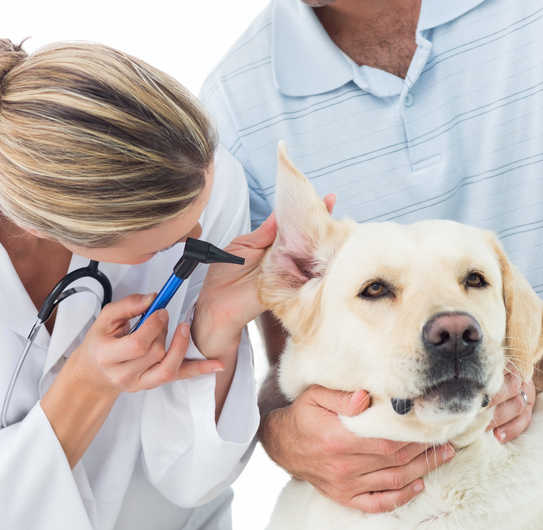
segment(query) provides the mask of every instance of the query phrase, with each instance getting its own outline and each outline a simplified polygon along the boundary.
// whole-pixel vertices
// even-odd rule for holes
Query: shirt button
[[[404,101],[404,105],[407,107],[411,107],[413,105],[414,101],[414,99],[411,93],[408,92],[405,97]]]

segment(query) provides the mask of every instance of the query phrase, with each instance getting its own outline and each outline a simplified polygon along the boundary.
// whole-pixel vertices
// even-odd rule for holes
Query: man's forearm
[[[290,404],[289,400],[284,395],[279,388],[278,377],[278,363],[271,366],[259,392],[259,403],[260,415],[263,420],[266,417],[268,413],[275,409],[284,407]]]
[[[542,359],[535,365],[534,370],[533,380],[536,388],[536,392],[539,393],[543,391],[543,359]]]

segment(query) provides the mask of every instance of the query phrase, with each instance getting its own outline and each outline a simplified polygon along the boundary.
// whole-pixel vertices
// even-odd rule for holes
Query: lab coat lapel
[[[82,338],[94,321],[99,312],[99,303],[95,296],[88,293],[79,293],[67,298],[59,304],[55,324],[49,345],[48,351],[42,378],[46,375],[62,356],[68,357],[79,344]],[[115,298],[115,288],[131,266],[108,263],[100,263],[99,268],[110,280]],[[98,294],[102,300],[102,289],[95,279],[89,278],[82,278],[72,285],[80,285],[88,287]],[[89,259],[74,255],[70,263],[69,272],[88,264]]]

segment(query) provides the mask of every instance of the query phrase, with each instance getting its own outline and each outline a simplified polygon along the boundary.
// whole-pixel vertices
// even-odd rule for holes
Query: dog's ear
[[[330,261],[346,238],[351,226],[350,222],[341,222],[334,220],[308,180],[289,160],[284,143],[280,141],[278,149],[278,161],[275,203],[275,212],[278,228],[276,240],[263,261],[260,278],[259,291],[261,300],[282,322],[292,335],[309,332],[315,324],[315,317],[319,307],[322,282]]]
[[[503,298],[507,317],[505,347],[506,358],[510,359],[520,372],[524,380],[528,380],[532,378],[535,365],[541,358],[543,354],[543,303],[534,291],[526,279],[509,260],[497,239],[493,235],[493,245],[499,261],[502,275]]]

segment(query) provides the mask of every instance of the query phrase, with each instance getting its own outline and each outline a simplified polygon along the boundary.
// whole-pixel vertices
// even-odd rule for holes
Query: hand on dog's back
[[[351,393],[334,390],[315,385],[309,388],[289,406],[271,412],[264,422],[261,433],[262,442],[271,457],[295,477],[309,482],[326,495],[341,504],[369,513],[386,512],[406,503],[424,489],[422,476],[451,459],[454,453],[449,445],[430,449],[428,445],[358,437],[346,429],[337,415],[353,416],[363,413],[370,404],[370,396],[364,391]],[[450,456],[446,455],[446,448],[451,450]]]

